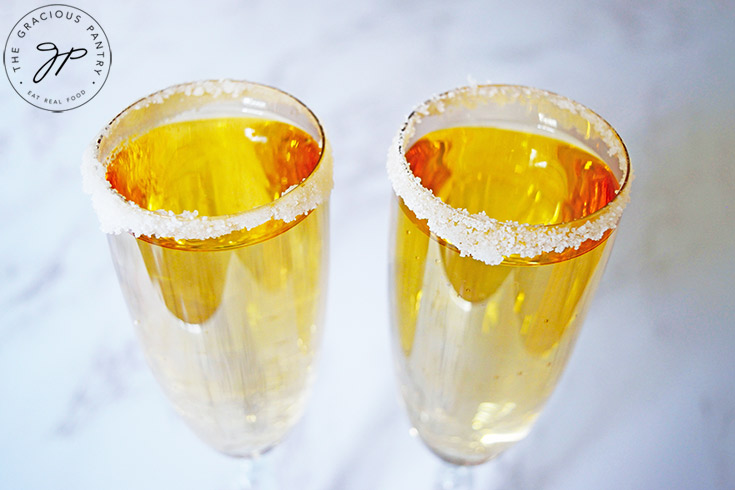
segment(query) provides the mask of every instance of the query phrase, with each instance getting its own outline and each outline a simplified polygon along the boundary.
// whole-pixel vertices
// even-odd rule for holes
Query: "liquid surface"
[[[116,191],[127,199],[150,211],[171,211],[176,214],[196,210],[199,216],[217,216],[237,214],[273,202],[294,186],[299,184],[313,172],[320,160],[321,150],[317,142],[301,129],[279,121],[239,117],[178,122],[158,127],[118,146],[107,166],[106,177]],[[239,246],[264,240],[286,230],[300,221],[301,217],[290,222],[270,221],[249,230],[244,229],[206,240],[192,240],[142,236],[144,240],[170,248],[207,250]]]
[[[120,146],[107,167],[107,179],[118,192],[141,207],[152,211],[164,210],[176,213],[197,210],[200,216],[216,216],[239,213],[275,201],[287,188],[298,184],[312,172],[318,163],[320,154],[319,146],[307,133],[286,123],[270,120],[237,117],[186,121],[160,126]]]
[[[599,242],[585,243],[580,251],[565,251],[531,259],[511,258],[494,267],[461,255],[454,247],[432,235],[426,226],[397,198],[395,207],[391,290],[395,346],[402,392],[412,421],[423,441],[442,458],[461,464],[477,464],[491,458],[525,436],[562,373],[613,242],[607,233]],[[559,223],[594,212],[614,197],[617,182],[600,159],[563,141],[533,134],[488,128],[455,128],[430,134],[418,141],[406,154],[412,170],[443,201],[474,213],[483,211],[493,218],[539,224]]]
[[[488,127],[459,127],[435,131],[418,140],[406,154],[412,172],[420,178],[423,186],[432,190],[435,195],[454,208],[463,208],[472,213],[485,212],[489,217],[502,221],[513,221],[530,224],[555,224],[569,221],[589,215],[603,207],[614,198],[618,185],[617,180],[605,163],[598,157],[566,142],[543,135]]]
[[[265,451],[279,441],[300,417],[313,375],[312,368],[320,338],[326,282],[328,206],[326,202],[295,223],[269,222],[270,232],[257,241],[222,249],[219,239],[204,240],[191,247],[181,241],[163,246],[128,234],[110,235],[109,242],[120,283],[149,365],[178,412],[204,441],[228,455],[247,456]],[[310,173],[319,156],[318,148],[303,132],[281,122],[231,118],[180,123],[158,128],[125,145],[110,166],[108,178],[124,196],[149,209],[198,210],[202,216],[239,212],[271,202]]]

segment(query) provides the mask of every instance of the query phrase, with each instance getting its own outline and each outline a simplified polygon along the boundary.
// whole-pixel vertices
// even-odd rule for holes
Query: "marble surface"
[[[390,188],[383,166],[390,141],[410,108],[430,95],[475,80],[532,85],[558,92],[584,103],[608,119],[626,141],[637,176],[613,255],[564,378],[529,436],[495,461],[478,468],[477,483],[481,489],[735,489],[735,265],[733,253],[735,102],[735,5],[730,1],[614,2],[468,2],[311,1],[103,2],[73,0],[103,25],[112,46],[113,62],[108,82],[96,98],[82,107],[59,115],[42,111],[21,100],[3,77],[0,84],[0,207],[4,209],[0,261],[0,489],[226,489],[239,471],[237,463],[205,447],[181,422],[158,389],[141,356],[114,275],[105,240],[87,196],[82,193],[79,167],[82,150],[108,120],[135,99],[174,83],[205,78],[242,78],[276,86],[299,97],[318,114],[333,144],[335,159],[329,304],[319,375],[304,419],[274,455],[282,488],[315,490],[430,489],[439,463],[410,432],[397,395],[389,347],[386,281]],[[0,34],[5,36],[18,19],[41,3],[5,0],[0,8]]]

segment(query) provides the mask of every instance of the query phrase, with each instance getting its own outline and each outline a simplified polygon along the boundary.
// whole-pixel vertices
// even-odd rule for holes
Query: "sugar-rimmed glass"
[[[594,112],[562,96],[529,87],[475,84],[439,95],[415,108],[396,137],[388,155],[388,171],[395,194],[391,235],[390,289],[393,349],[400,389],[412,425],[425,444],[450,466],[449,476],[442,477],[441,488],[471,488],[471,474],[464,468],[491,460],[527,434],[562,373],[611,250],[616,228],[629,197],[631,170],[626,148],[612,127]]]
[[[191,429],[208,445],[230,456],[256,458],[277,444],[301,417],[312,380],[324,315],[328,245],[328,205],[332,182],[332,161],[328,143],[318,120],[300,101],[277,89],[249,82],[224,80],[187,83],[159,91],[129,106],[105,128],[86,151],[83,161],[84,184],[106,233],[117,275],[147,362],[166,395]]]

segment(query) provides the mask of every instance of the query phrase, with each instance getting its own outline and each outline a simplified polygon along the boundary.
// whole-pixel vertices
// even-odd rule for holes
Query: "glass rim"
[[[272,220],[279,220],[288,223],[303,215],[307,214],[328,199],[333,186],[332,159],[329,144],[320,121],[308,106],[292,95],[275,87],[250,81],[226,79],[211,79],[176,84],[145,96],[126,107],[107,124],[87,147],[82,158],[83,189],[91,198],[103,232],[110,234],[130,233],[137,237],[146,236],[179,240],[203,240],[220,237],[239,230],[251,230]],[[176,214],[171,211],[161,210],[151,211],[126,198],[114,189],[106,177],[106,169],[113,150],[121,141],[113,142],[113,149],[108,155],[100,155],[103,142],[112,137],[118,124],[135,111],[146,108],[154,104],[161,104],[174,95],[182,95],[187,98],[207,95],[214,98],[228,97],[234,100],[244,96],[252,89],[259,89],[281,97],[302,109],[314,125],[318,134],[319,157],[315,166],[307,177],[271,202],[248,209],[238,213],[213,216],[199,216],[196,210]],[[167,119],[162,119],[150,129],[166,123]]]
[[[419,219],[426,220],[429,230],[458,249],[462,256],[469,256],[491,265],[498,265],[506,258],[512,256],[531,258],[550,252],[562,252],[570,248],[578,249],[586,240],[600,240],[606,232],[615,228],[630,198],[630,185],[633,179],[633,173],[628,152],[620,136],[608,122],[592,110],[573,100],[550,91],[521,85],[497,84],[466,85],[438,94],[421,103],[411,111],[394,138],[387,158],[387,170],[394,192]],[[614,198],[599,210],[574,220],[551,224],[532,224],[498,220],[487,216],[484,212],[474,213],[448,205],[422,184],[420,179],[413,174],[405,155],[407,141],[414,135],[416,128],[424,117],[443,113],[448,102],[468,95],[485,97],[488,101],[499,95],[514,97],[531,96],[543,98],[565,112],[579,115],[598,130],[608,148],[608,156],[617,160],[620,170],[619,187]]]

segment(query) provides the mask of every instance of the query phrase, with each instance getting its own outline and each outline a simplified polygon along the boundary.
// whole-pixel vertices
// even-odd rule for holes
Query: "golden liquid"
[[[266,450],[280,440],[300,416],[310,383],[323,315],[326,282],[328,208],[326,203],[292,223],[274,222],[222,238],[192,241],[118,235],[109,238],[118,276],[150,367],[178,411],[199,436],[214,447],[230,455],[250,455]],[[250,118],[224,118],[181,122],[159,127],[120,145],[108,167],[108,179],[118,192],[142,207],[153,210],[198,211],[200,215],[214,216],[240,212],[275,201],[290,186],[299,184],[318,165],[320,150],[316,142],[302,130],[284,123]]]
[[[398,199],[395,214],[392,297],[400,382],[412,422],[427,445],[444,459],[466,465],[484,462],[525,436],[561,374],[611,248],[610,232],[597,242],[587,241],[578,249],[527,259],[511,257],[494,267],[461,255],[453,246],[438,238]],[[406,154],[413,173],[445,203],[475,213],[483,211],[492,218],[535,224],[553,224],[583,217],[603,207],[616,195],[617,179],[597,156],[553,137],[494,128],[467,127],[438,130],[419,139]]]
[[[107,178],[115,190],[140,207],[153,211],[161,209],[179,214],[185,211],[198,211],[199,216],[219,216],[238,213],[273,202],[292,186],[297,185],[316,168],[321,151],[317,143],[305,132],[284,122],[244,117],[232,117],[189,121],[160,126],[133,140],[125,142],[115,151],[107,169]],[[287,223],[272,221],[250,230],[237,231],[225,236],[206,240],[179,240],[151,237],[143,238],[170,248],[199,249],[209,250],[246,244],[259,241],[284,231],[296,222]]]

